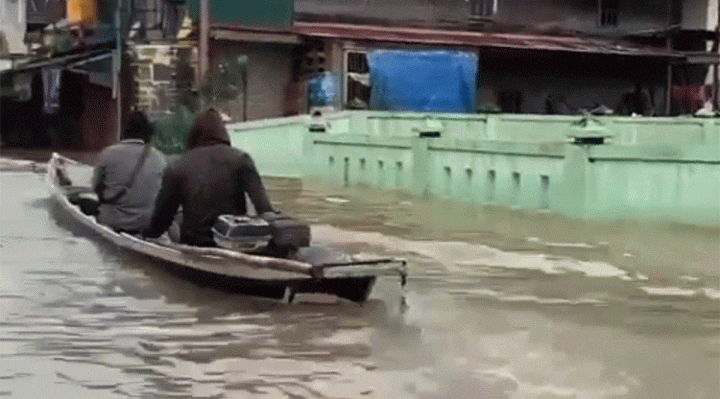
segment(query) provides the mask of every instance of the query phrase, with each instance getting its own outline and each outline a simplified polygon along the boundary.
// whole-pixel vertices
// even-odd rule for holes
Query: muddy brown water
[[[406,291],[400,291],[397,277],[380,278],[367,304],[325,301],[290,304],[226,293],[178,278],[150,260],[119,249],[89,234],[62,214],[50,199],[41,172],[0,171],[0,396],[19,398],[588,398],[720,398],[720,230],[635,222],[572,221],[557,215],[478,206],[437,199],[420,200],[402,194],[357,187],[327,187],[313,181],[264,179],[276,208],[312,222],[313,242],[368,256],[400,256],[409,260],[410,274]]]

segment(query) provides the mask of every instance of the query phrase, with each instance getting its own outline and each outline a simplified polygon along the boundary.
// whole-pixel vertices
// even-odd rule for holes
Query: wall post
[[[557,191],[558,197],[555,202],[562,212],[571,217],[581,217],[585,215],[586,211],[587,178],[588,154],[584,146],[570,145],[566,145],[565,157],[562,169],[562,187]]]
[[[417,135],[411,138],[412,164],[412,181],[411,186],[413,194],[420,196],[422,198],[427,198],[430,193],[430,182],[429,177],[431,176],[430,165],[430,158],[428,146],[431,139]]]

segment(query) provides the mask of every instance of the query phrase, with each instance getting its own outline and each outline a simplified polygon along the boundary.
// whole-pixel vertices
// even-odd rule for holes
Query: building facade
[[[172,107],[183,102],[191,110],[201,105],[219,108],[229,123],[309,112],[313,97],[309,89],[319,77],[333,79],[337,94],[329,109],[368,109],[372,86],[366,54],[378,50],[448,50],[474,53],[478,58],[476,97],[477,111],[535,114],[575,114],[595,110],[623,115],[678,115],[718,109],[718,0],[584,0],[580,1],[480,0],[367,0],[352,2],[337,0],[299,0],[282,2],[281,18],[267,19],[272,24],[263,26],[261,16],[248,17],[247,9],[220,1],[210,2],[216,8],[210,32],[210,71],[200,80],[196,66],[199,54],[189,48],[197,48],[197,0],[136,0],[122,3],[119,34],[125,50],[121,62],[117,62],[115,14],[118,3],[112,0],[7,0],[1,3],[0,70],[12,71],[1,76],[4,115],[30,105],[30,97],[47,112],[59,109],[57,91],[78,91],[62,98],[83,99],[84,89],[70,89],[64,80],[80,82],[109,102],[99,117],[92,107],[70,110],[90,122],[74,123],[81,130],[71,133],[34,134],[42,143],[55,145],[60,142],[85,148],[99,148],[116,139],[123,114],[135,107],[158,117],[172,113]],[[24,123],[4,117],[2,130],[5,143],[28,136]],[[149,61],[144,52],[162,53],[166,50],[184,59],[170,62]],[[92,122],[93,118],[117,121],[113,124]]]
[[[143,61],[132,48],[137,44],[144,45],[153,42],[158,46],[176,45],[184,11],[182,2],[157,0],[137,0],[121,2],[122,7],[114,0],[5,0],[0,3],[0,14],[2,18],[2,48],[0,52],[0,84],[1,90],[0,121],[3,145],[33,147],[71,148],[82,150],[99,150],[119,139],[123,116],[130,110],[148,101],[147,91],[157,92],[164,83],[171,82],[174,90],[176,78],[174,70],[169,72],[160,66],[151,69],[150,80],[140,78],[142,84],[151,82],[151,90],[134,80],[138,67]],[[159,79],[152,80],[153,72],[168,73]],[[154,112],[163,109],[156,101],[156,108],[143,110]]]
[[[8,0],[0,3],[0,71],[11,68],[13,64],[13,56],[21,55],[27,53],[27,48],[24,43],[24,38],[26,30],[26,1],[16,0],[12,1]]]
[[[328,24],[334,27],[319,30],[332,52],[336,52],[334,70],[343,77],[343,100],[346,105],[368,92],[370,84],[363,68],[363,54],[378,48],[444,48],[477,51],[479,58],[478,102],[482,107],[506,112],[545,113],[559,107],[574,113],[604,105],[617,113],[639,113],[627,106],[639,91],[645,104],[641,113],[648,115],[691,113],[708,104],[717,91],[712,64],[717,62],[717,44],[718,0],[590,1],[532,1],[512,0],[428,1],[367,0],[353,3],[333,0],[296,0],[298,23],[310,25]],[[456,40],[463,34],[487,36],[474,40]],[[455,37],[441,37],[436,31],[454,32]],[[610,51],[615,46],[629,50],[622,53]],[[648,56],[648,51],[635,51],[639,46],[656,53]],[[386,29],[385,41],[377,29]],[[312,27],[302,33],[313,34]],[[424,41],[423,36],[436,36]]]

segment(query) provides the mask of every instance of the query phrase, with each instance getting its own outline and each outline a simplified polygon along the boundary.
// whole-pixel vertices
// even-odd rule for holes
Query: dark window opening
[[[682,1],[678,0],[671,0],[670,21],[670,25],[679,25],[682,21]]]
[[[348,72],[364,73],[368,73],[369,69],[365,53],[353,52],[348,52]]]
[[[617,26],[618,20],[618,16],[619,0],[600,0],[600,26]]]
[[[497,0],[471,0],[470,5],[471,9],[470,12],[471,16],[478,17],[489,17],[495,15],[497,12]]]
[[[513,90],[511,91],[504,91],[500,92],[499,97],[499,106],[502,112],[509,113],[521,113],[522,97],[521,91]]]
[[[495,200],[495,190],[496,172],[493,170],[489,170],[487,176],[487,185],[486,189],[487,193],[487,198],[488,202],[494,202]]]
[[[370,81],[369,68],[367,60],[366,53],[358,51],[350,51],[346,53],[345,86],[345,99],[346,107],[350,109],[368,109],[370,100]]]

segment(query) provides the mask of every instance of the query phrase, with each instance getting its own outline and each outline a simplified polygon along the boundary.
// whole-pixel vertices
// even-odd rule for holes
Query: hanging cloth
[[[60,80],[62,68],[56,67],[47,67],[42,69],[42,75],[44,99],[44,105],[43,109],[46,114],[51,114],[56,112],[60,106]]]

